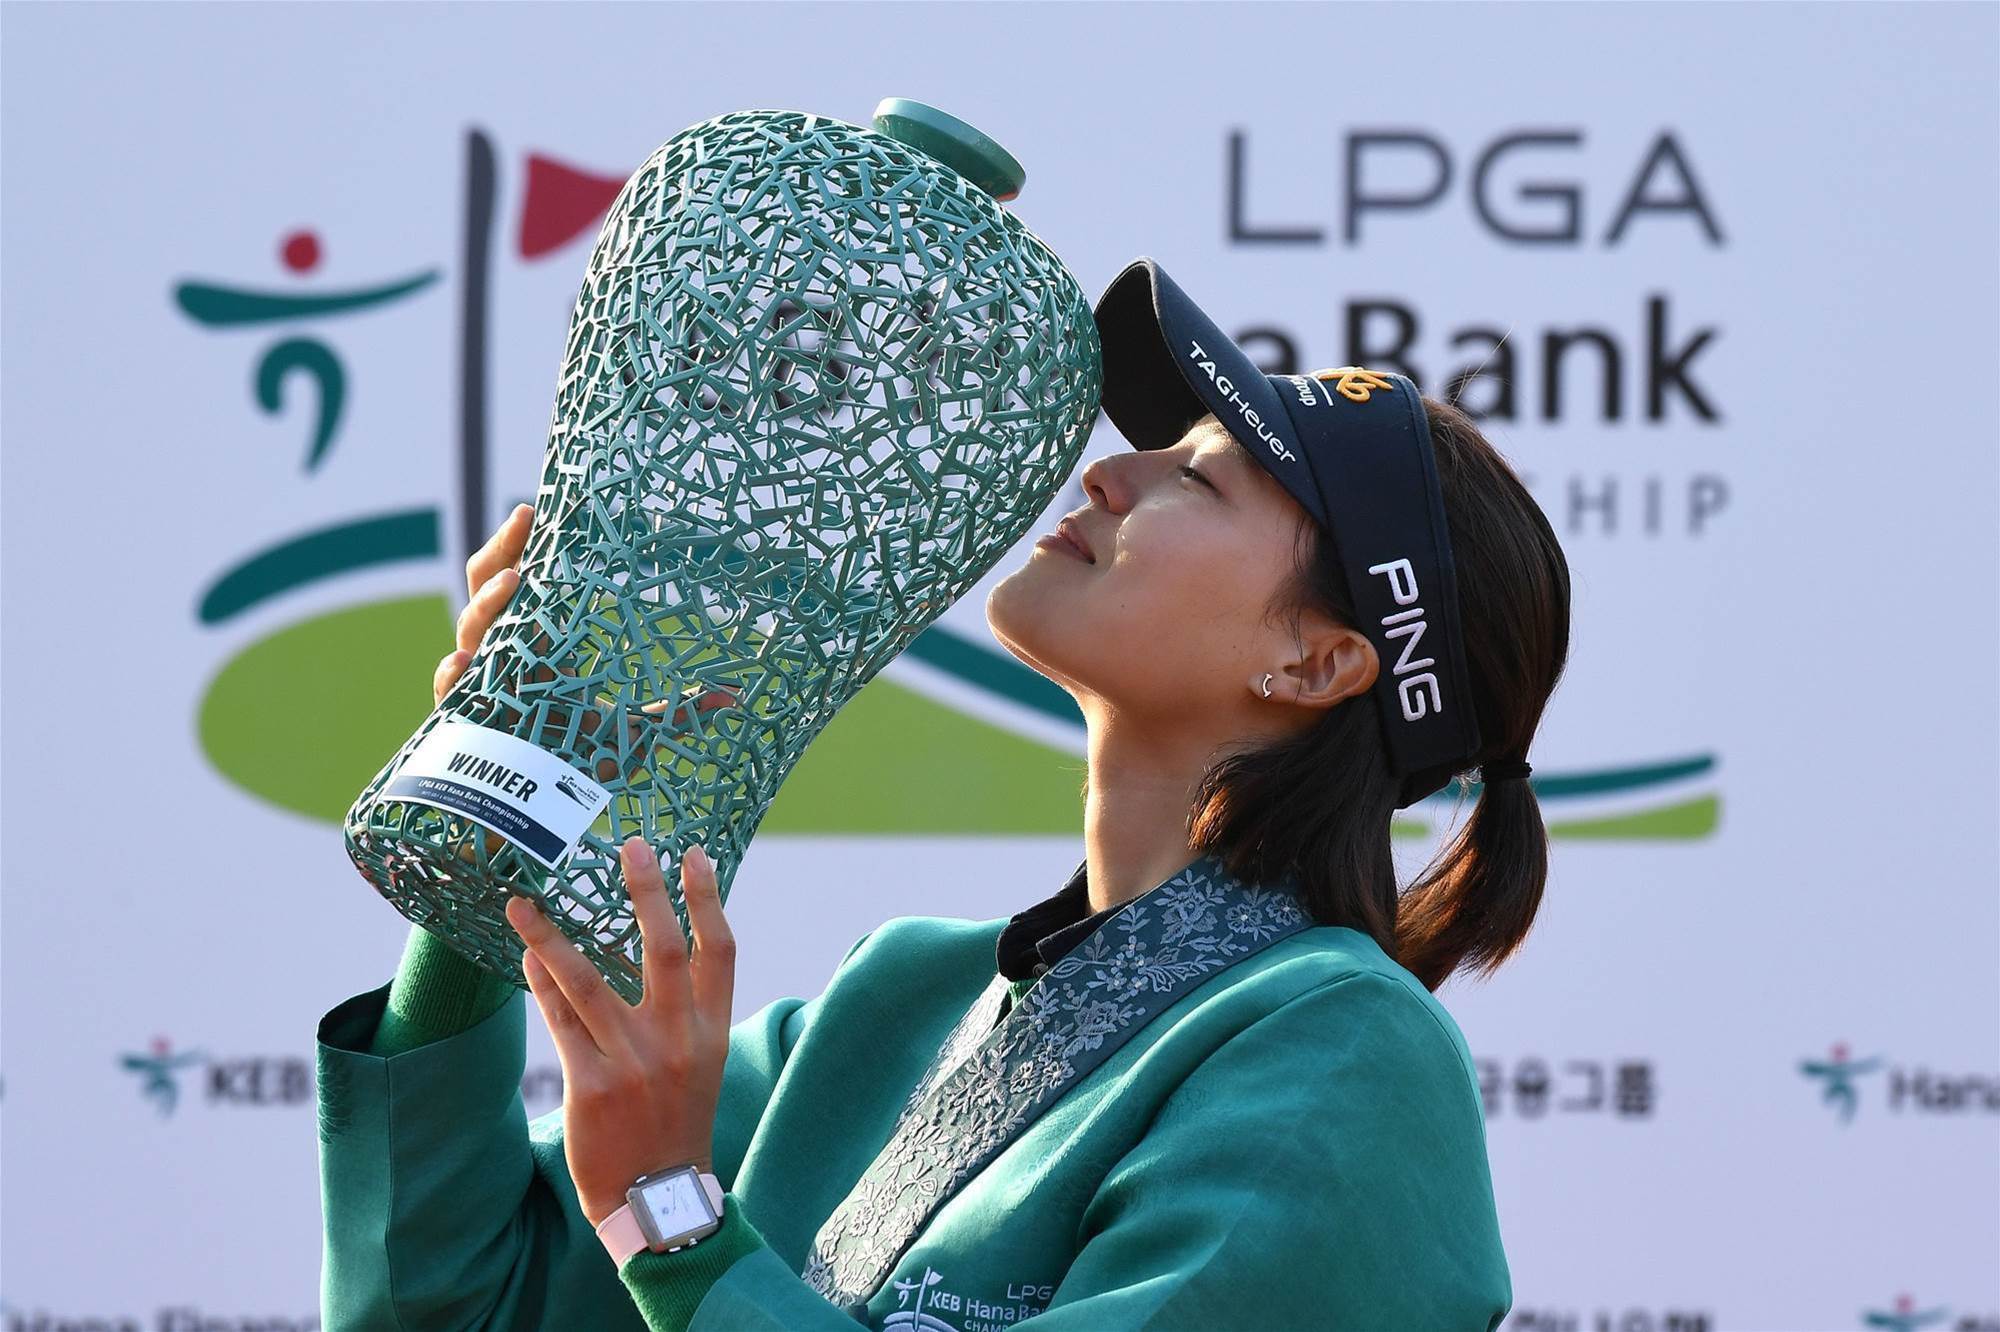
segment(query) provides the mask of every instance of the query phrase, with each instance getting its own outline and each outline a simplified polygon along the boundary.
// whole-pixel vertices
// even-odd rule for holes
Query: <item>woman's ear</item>
[[[1347,698],[1364,693],[1374,684],[1380,665],[1374,646],[1365,635],[1315,612],[1302,615],[1294,654],[1284,662],[1271,695],[1308,707],[1330,707]]]

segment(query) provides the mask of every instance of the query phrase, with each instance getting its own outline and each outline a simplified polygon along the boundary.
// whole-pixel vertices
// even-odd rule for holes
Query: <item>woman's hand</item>
[[[534,510],[529,504],[518,504],[484,545],[469,558],[466,567],[468,602],[455,623],[455,648],[439,661],[433,676],[434,701],[440,703],[470,663],[486,633],[519,586],[518,562],[528,538]]]
[[[527,946],[522,959],[524,971],[558,1050],[564,1076],[565,1153],[582,1212],[594,1227],[626,1200],[626,1190],[640,1175],[693,1161],[711,1173],[713,1127],[729,1040],[736,942],[723,915],[715,873],[703,846],[692,846],[683,856],[681,881],[693,935],[692,954],[668,894],[657,858],[641,837],[633,836],[621,846],[620,860],[642,937],[643,991],[639,1005],[628,1005],[529,898],[515,896],[506,905],[508,919]]]

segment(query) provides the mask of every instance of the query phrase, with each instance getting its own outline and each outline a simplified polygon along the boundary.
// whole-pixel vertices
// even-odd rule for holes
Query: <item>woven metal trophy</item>
[[[364,876],[405,915],[524,989],[518,937],[503,914],[510,893],[531,896],[628,1001],[639,998],[641,938],[623,886],[616,849],[634,833],[656,846],[683,921],[678,852],[697,840],[710,850],[722,894],[784,777],[838,709],[1017,543],[1074,468],[1098,414],[1102,360],[1089,300],[1060,260],[1002,206],[1024,179],[1018,162],[976,129],[920,102],[886,99],[869,129],[814,114],[763,110],[720,115],[672,136],[626,181],[599,232],[574,306],[519,588],[454,687],[362,792],[345,819],[345,846]]]

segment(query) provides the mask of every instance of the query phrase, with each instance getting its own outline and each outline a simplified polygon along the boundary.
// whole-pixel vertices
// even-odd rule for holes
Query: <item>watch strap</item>
[[[622,1204],[595,1227],[595,1231],[612,1258],[615,1266],[622,1267],[625,1261],[639,1251],[651,1247],[629,1202]],[[718,1218],[723,1215],[724,1193],[716,1176],[707,1172],[701,1172],[698,1177]],[[686,1244],[663,1250],[669,1253],[692,1244],[697,1240],[689,1240]]]
[[[630,1203],[622,1204],[595,1227],[596,1232],[617,1267],[622,1267],[627,1258],[649,1246]]]

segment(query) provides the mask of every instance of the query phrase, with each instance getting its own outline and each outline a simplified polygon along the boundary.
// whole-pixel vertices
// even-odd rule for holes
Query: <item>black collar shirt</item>
[[[1065,954],[1090,935],[1125,903],[1091,913],[1089,906],[1086,861],[1081,862],[1063,886],[1053,895],[1013,915],[996,940],[996,965],[999,973],[1016,982],[1036,979]]]

